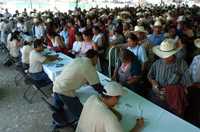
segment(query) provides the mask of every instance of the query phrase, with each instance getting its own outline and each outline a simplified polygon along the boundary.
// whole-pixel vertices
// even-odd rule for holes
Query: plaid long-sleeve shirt
[[[169,85],[171,85],[182,84],[182,85],[187,87],[191,85],[191,78],[189,72],[187,63],[184,60],[176,59],[175,63],[171,64],[167,64],[161,59],[160,59],[153,63],[153,64],[150,69],[149,74],[148,72],[148,77],[149,79],[156,80],[162,88],[163,87]]]

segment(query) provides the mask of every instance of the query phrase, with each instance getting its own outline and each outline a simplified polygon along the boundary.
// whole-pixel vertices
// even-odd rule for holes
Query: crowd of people
[[[104,8],[92,8],[88,11],[77,8],[73,11],[69,11],[64,13],[47,11],[42,12],[35,10],[29,13],[25,9],[20,14],[18,10],[12,16],[8,11],[0,17],[1,48],[6,48],[9,53],[9,60],[4,64],[21,62],[23,69],[28,69],[33,79],[39,81],[44,85],[52,83],[42,68],[42,64],[59,59],[57,56],[43,55],[42,52],[44,48],[48,48],[57,52],[61,52],[75,59],[70,65],[66,66],[53,84],[54,100],[54,104],[60,110],[53,114],[55,127],[62,127],[71,122],[79,120],[77,132],[88,132],[101,131],[104,127],[106,132],[120,132],[122,131],[116,117],[112,115],[110,110],[117,102],[122,92],[117,89],[113,90],[113,87],[118,87],[125,86],[131,90],[150,100],[156,104],[180,117],[185,118],[194,124],[200,126],[199,118],[200,109],[194,101],[192,104],[187,100],[191,90],[200,88],[200,7],[196,6],[189,7],[186,5],[178,7],[174,6],[163,6],[153,5],[144,7]],[[74,91],[87,82],[95,88],[102,96],[100,97],[90,97],[83,108],[78,98],[74,96]],[[96,71],[97,70],[108,76],[109,50],[114,47],[117,53],[117,57],[111,52],[112,60],[117,59],[116,65],[112,63],[112,79],[118,83],[113,82],[103,88],[100,83]],[[71,121],[66,118],[64,123],[57,120],[63,110],[65,105],[69,108],[63,112],[74,116]],[[137,120],[137,124],[133,130],[135,132],[139,131],[143,125],[143,118]],[[103,122],[94,122],[93,115],[99,115],[98,117]],[[188,112],[194,114],[191,118],[184,115]]]

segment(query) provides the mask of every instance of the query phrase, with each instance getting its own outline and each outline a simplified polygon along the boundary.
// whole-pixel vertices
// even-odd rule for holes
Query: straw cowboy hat
[[[144,28],[143,26],[135,26],[134,28],[134,32],[140,32],[147,33],[147,32]]]
[[[168,15],[166,19],[166,21],[170,21],[174,19],[173,18],[171,15]]]
[[[197,48],[200,48],[200,38],[196,39],[195,38],[194,43]]]
[[[154,46],[153,49],[152,49],[155,54],[161,58],[167,58],[177,53],[180,49],[181,48],[177,48],[175,44],[175,41],[172,39],[166,39],[161,43],[162,44],[158,46]]]
[[[159,21],[155,21],[154,26],[155,27],[161,27],[162,25],[163,24]]]
[[[179,16],[177,20],[177,22],[181,22],[186,20],[184,16]]]
[[[121,96],[125,94],[126,92],[122,86],[123,85],[121,85],[118,83],[114,81],[107,83],[104,87],[104,89],[107,91],[103,93],[104,95],[111,96]]]
[[[33,21],[33,23],[37,23],[41,21],[37,18],[34,18]]]
[[[54,21],[50,18],[46,18],[48,19],[44,22],[49,23],[53,22]]]
[[[131,13],[127,11],[123,11],[119,13],[121,15],[125,15],[130,16],[131,14]]]

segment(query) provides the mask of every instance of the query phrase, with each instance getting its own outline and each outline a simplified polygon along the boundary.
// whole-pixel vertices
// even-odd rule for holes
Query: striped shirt
[[[150,69],[149,73],[148,74],[148,78],[152,80],[156,80],[162,88],[163,87],[168,85],[172,85],[181,84],[187,87],[191,85],[191,81],[190,77],[187,63],[183,60],[177,59],[176,60],[173,64],[167,64],[161,59],[160,59],[153,63],[153,64]]]
[[[200,83],[200,55],[196,55],[198,56],[195,56],[189,68],[190,73],[192,77],[192,81],[195,83]]]

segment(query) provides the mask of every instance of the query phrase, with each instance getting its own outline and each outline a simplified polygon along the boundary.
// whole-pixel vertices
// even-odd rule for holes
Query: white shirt
[[[78,53],[79,51],[80,53],[82,42],[81,41],[75,41],[73,44],[72,52],[73,51]]]
[[[29,57],[31,58],[29,58],[30,60],[30,65],[29,72],[32,73],[38,73],[43,71],[42,64],[46,59],[46,57],[41,54],[41,53],[34,50],[32,50]]]
[[[23,24],[18,22],[17,25],[17,30],[21,32],[22,30],[23,32],[24,25]]]
[[[41,39],[43,37],[44,33],[44,27],[41,25],[37,25],[39,26],[35,26],[35,36],[37,39]]]
[[[75,97],[75,90],[80,88],[80,87],[88,82],[91,85],[98,84],[99,82],[99,78],[95,68],[91,62],[91,60],[85,57],[79,57],[75,59],[70,63],[65,66],[63,71],[62,72],[56,79],[54,83],[53,90],[53,92],[55,92],[66,96]]]
[[[11,41],[10,40],[12,36],[12,34],[10,32],[7,37],[7,47],[9,51],[10,49],[10,45]]]
[[[17,43],[19,42],[16,40],[14,40],[10,42],[9,45],[9,51],[11,52],[9,52],[11,56],[17,58],[15,57],[19,57],[19,48]]]
[[[102,39],[102,34],[99,33],[98,35],[94,35],[92,39],[93,43],[99,46],[102,46],[101,37]]]
[[[23,45],[22,52],[22,63],[29,64],[29,60],[30,52],[34,49],[29,45],[25,45],[24,47]]]
[[[84,105],[76,130],[76,132],[122,132],[123,130],[121,125],[117,118],[111,110],[95,95],[91,96],[91,98],[90,96]]]

